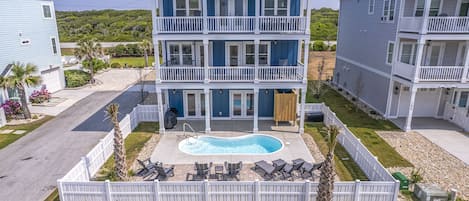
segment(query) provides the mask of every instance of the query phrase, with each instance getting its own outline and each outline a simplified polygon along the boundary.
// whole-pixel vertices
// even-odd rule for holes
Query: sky
[[[153,0],[54,0],[56,10],[63,11],[72,11],[91,10],[114,9],[121,10],[142,9],[146,9],[150,8],[151,2]],[[326,7],[335,9],[339,9],[339,0],[315,0],[310,2],[312,2],[314,8],[319,8]]]

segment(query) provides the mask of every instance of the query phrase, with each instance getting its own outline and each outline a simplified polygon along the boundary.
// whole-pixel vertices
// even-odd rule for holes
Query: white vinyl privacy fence
[[[106,182],[90,181],[92,177],[112,154],[113,150],[113,130],[104,138],[74,167],[63,178],[58,180],[58,188],[61,201],[312,201],[316,200],[318,183],[314,182],[264,181],[191,181],[169,182],[150,181],[144,182]],[[339,137],[339,141],[347,150],[372,181],[340,182],[335,182],[334,195],[334,201],[396,201],[399,188],[399,182],[395,180],[377,160],[324,104],[306,104],[307,111],[323,112],[325,116],[325,125],[334,124],[341,126],[343,132]],[[157,105],[139,105],[120,122],[125,137],[142,121],[158,121]]]

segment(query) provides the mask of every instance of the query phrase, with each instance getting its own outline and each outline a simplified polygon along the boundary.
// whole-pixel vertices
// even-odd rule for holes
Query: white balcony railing
[[[261,16],[259,20],[260,25],[259,26],[260,31],[267,32],[274,32],[291,31],[304,32],[306,27],[305,26],[306,17],[296,16]]]
[[[255,68],[253,67],[241,67],[237,66],[235,67],[210,67],[209,70],[209,80],[212,81],[250,81],[254,80],[255,76]]]
[[[426,30],[423,30],[423,25],[424,17],[402,17],[399,25],[400,31],[421,33],[423,31],[430,33],[469,33],[469,17],[437,16],[439,17],[428,17],[428,21],[427,23]]]
[[[206,80],[210,82],[254,82],[256,79],[255,75],[257,70],[258,78],[258,82],[273,82],[282,81],[293,82],[302,81],[303,77],[303,66],[260,66],[256,69],[254,66],[225,66],[208,67],[208,78],[205,77],[205,67],[194,67],[190,66],[184,67],[174,67],[170,66],[160,67],[161,75],[160,77],[162,81],[173,82],[202,82]]]
[[[155,21],[156,26],[155,31],[158,33],[203,33],[204,31],[212,33],[236,33],[255,32],[257,29],[260,32],[267,32],[271,33],[280,32],[305,32],[308,25],[306,22],[306,17],[300,16],[261,16],[258,18],[259,24],[256,23],[256,17],[252,16],[210,16],[205,18],[198,16],[193,16],[189,17],[157,17]]]
[[[255,23],[255,18],[253,17],[222,17],[218,16],[216,17],[207,17],[208,23],[208,31],[213,32],[250,32],[254,31]]]
[[[160,78],[162,79],[160,80],[171,81],[186,82],[203,81],[204,79],[204,67],[194,67],[188,66],[190,67],[160,67],[161,74]]]
[[[460,66],[422,66],[420,69],[419,76],[419,80],[422,81],[461,81],[461,80],[463,76],[464,67]]]
[[[263,67],[259,67],[259,74],[258,76],[260,81],[295,81],[302,80],[303,76],[303,67],[301,66],[271,66],[267,67],[261,66]]]
[[[161,33],[179,33],[198,32],[202,32],[203,30],[203,18],[201,17],[157,17],[156,20],[156,30]]]

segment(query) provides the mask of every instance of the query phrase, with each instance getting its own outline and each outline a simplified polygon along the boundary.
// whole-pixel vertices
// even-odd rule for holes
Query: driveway
[[[56,181],[63,176],[87,153],[98,143],[99,139],[103,138],[109,129],[109,122],[103,121],[104,117],[103,109],[109,102],[118,102],[121,106],[121,116],[125,115],[138,101],[140,96],[135,92],[125,92],[120,96],[123,89],[127,89],[130,84],[136,81],[138,76],[137,71],[113,70],[97,76],[108,81],[102,80],[105,84],[90,89],[72,90],[74,91],[65,90],[58,93],[67,95],[68,100],[55,107],[43,107],[47,110],[54,110],[58,115],[53,119],[0,151],[0,200],[5,201],[41,201],[52,192],[56,185]]]
[[[439,146],[468,165],[469,165],[469,136],[463,133],[462,129],[448,121],[440,119],[428,118],[413,118],[412,125],[412,129],[420,134],[429,140],[433,143]],[[394,120],[395,123],[402,124],[403,119]]]

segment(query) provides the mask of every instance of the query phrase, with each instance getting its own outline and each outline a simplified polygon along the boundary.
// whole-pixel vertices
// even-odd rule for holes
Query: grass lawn
[[[27,131],[23,134],[0,134],[0,149],[4,148],[5,147],[14,142],[20,138],[26,135],[32,131],[39,127],[46,122],[52,119],[54,117],[49,116],[45,116],[44,118],[34,122],[26,124],[15,125],[13,126],[8,125],[1,128],[0,129],[1,130],[23,130]]]
[[[361,141],[368,149],[372,153],[377,156],[379,161],[386,167],[412,167],[413,165],[405,159],[378,135],[375,131],[380,130],[388,131],[393,130],[399,130],[394,124],[386,120],[376,120],[370,117],[364,112],[360,110],[356,111],[354,104],[350,102],[335,90],[325,86],[326,92],[318,99],[313,97],[311,93],[307,93],[307,102],[311,102],[316,103],[323,102],[333,110],[337,115]]]
[[[368,179],[364,172],[360,168],[354,161],[345,149],[338,143],[335,148],[334,153],[335,157],[334,157],[336,172],[339,177],[342,181],[353,181],[358,179],[362,181],[367,181]],[[322,154],[326,156],[328,151],[328,147],[327,142],[325,138],[326,133],[322,132],[321,130],[325,125],[321,123],[307,123],[305,126],[305,132],[312,136]],[[348,160],[341,160],[346,159]]]
[[[73,56],[74,54],[74,48],[61,48],[61,52],[62,56]]]
[[[117,57],[115,58],[111,58],[111,64],[114,63],[120,63],[123,68],[125,63],[127,66],[138,67],[142,67],[145,65],[145,61],[144,57],[121,57],[117,58]],[[151,65],[154,61],[154,56],[149,56],[149,63],[147,64]]]
[[[155,131],[159,131],[159,127],[158,123],[152,122],[141,122],[138,126],[125,140],[126,158],[127,167],[130,168],[132,164],[136,159],[139,153],[142,149],[146,142],[154,135]],[[112,155],[101,168],[98,173],[103,176],[96,177],[98,181],[102,181],[107,180],[116,181],[117,179],[114,174],[114,158]],[[131,171],[129,171],[129,175],[132,175],[134,173]]]

